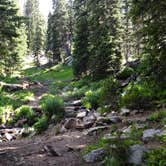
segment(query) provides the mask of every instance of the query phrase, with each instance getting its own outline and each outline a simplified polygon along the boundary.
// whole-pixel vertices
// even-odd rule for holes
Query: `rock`
[[[87,110],[80,110],[80,112],[76,114],[78,115],[75,117],[82,119],[80,118],[84,118],[87,114]]]
[[[2,82],[0,82],[0,86],[2,86],[2,90],[9,92],[13,92],[25,89],[27,88],[23,85],[19,84],[9,84]]]
[[[110,127],[106,126],[97,126],[99,127],[95,127],[88,129],[85,133],[84,131],[84,135],[89,135],[93,134],[93,133],[98,131],[101,130],[108,129]]]
[[[72,129],[76,128],[77,120],[74,118],[69,118],[71,119],[67,119],[64,125],[65,128],[68,129]]]
[[[121,131],[124,133],[131,133],[132,126],[128,126],[130,127],[124,127]]]
[[[4,138],[8,140],[8,141],[12,141],[13,140],[13,136],[11,134],[7,133],[5,133]]]
[[[117,135],[107,134],[105,134],[103,138],[105,140],[115,140],[119,139]],[[123,134],[120,136],[120,140],[121,138],[122,140],[130,138],[130,136],[125,134]]]
[[[77,111],[75,107],[66,107],[65,110],[65,116],[68,118],[73,118],[77,116]]]
[[[16,124],[13,126],[18,127],[22,127],[27,123],[27,119],[22,119],[18,120]]]
[[[158,129],[157,130],[153,129],[146,129],[148,130],[144,130],[143,133],[143,138],[142,136],[143,141],[148,141],[150,139],[154,138],[156,136],[161,136],[162,131]]]
[[[44,147],[44,151],[48,153],[50,154],[48,155],[57,156],[63,156],[58,152],[50,145],[45,145]]]
[[[3,123],[1,126],[0,124],[0,129],[5,129],[6,127]]]
[[[88,114],[87,116],[83,118],[83,120],[86,124],[86,122],[90,122],[94,123],[96,120],[96,116],[93,114]]]
[[[63,125],[59,130],[60,133],[64,133],[68,131],[67,130]]]
[[[83,156],[83,158],[87,163],[91,163],[95,162],[100,161],[103,159],[104,159],[104,158],[106,154],[105,150],[102,148],[94,150],[87,154],[88,155]]]
[[[147,150],[144,146],[138,145],[134,145],[130,147],[129,150],[129,157],[128,161],[130,164],[137,165],[142,165],[142,162],[144,161],[142,161],[144,153],[148,151]]]
[[[81,106],[82,104],[81,100],[76,100],[72,102],[68,105],[75,106]]]
[[[121,113],[119,113],[123,116],[128,116],[130,114],[130,110],[125,108],[121,108]]]
[[[66,145],[67,150],[70,151],[81,151],[84,147],[85,149],[85,145],[81,145],[75,146]]]
[[[69,91],[71,89],[67,86],[66,86],[61,90],[64,92]]]
[[[118,116],[112,116],[108,117],[100,117],[98,118],[96,123],[100,123],[98,124],[103,123],[109,124],[121,122],[121,118]]]

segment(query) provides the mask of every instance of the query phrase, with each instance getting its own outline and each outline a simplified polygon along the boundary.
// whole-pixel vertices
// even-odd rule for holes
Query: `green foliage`
[[[62,98],[53,96],[54,95],[46,94],[44,95],[43,95],[40,101],[41,106],[43,111],[45,114],[49,119],[54,115],[56,116],[56,120],[58,121],[62,119],[60,118],[63,118],[64,114],[64,103]]]
[[[68,34],[67,29],[67,22],[66,17],[67,15],[65,1],[63,0],[54,0],[52,1],[53,7],[53,12],[49,14],[48,23],[47,35],[46,46],[46,50],[49,60],[50,63],[57,64],[64,61],[64,56],[66,50],[64,49],[68,49],[67,38],[68,37],[67,34]]]
[[[125,68],[119,73],[117,77],[119,78],[117,79],[121,79],[124,80],[130,77],[134,72],[134,70],[132,68],[128,67]]]
[[[88,43],[89,32],[88,31],[88,19],[87,8],[87,4],[85,0],[83,3],[78,0],[75,0],[74,2],[76,21],[75,32],[74,49],[73,63],[74,75],[79,78],[79,77],[87,75],[88,65],[89,56]]]
[[[85,95],[85,96],[82,100],[83,105],[88,109],[97,109],[99,105],[100,90],[96,91],[92,91],[90,90],[86,92]]]
[[[156,112],[150,115],[149,115],[148,119],[151,121],[158,122],[162,121],[161,120],[166,118],[166,110],[164,110],[162,111]]]
[[[26,119],[27,120],[27,124],[30,126],[32,126],[36,121],[36,116],[32,109],[28,106],[23,106],[25,105],[22,106],[17,109],[16,110],[15,116],[13,120],[15,121],[13,122],[17,122],[19,120]]]
[[[165,66],[166,60],[165,56],[166,46],[165,38],[164,37],[166,33],[166,28],[162,28],[166,26],[166,14],[164,9],[166,5],[163,0],[159,0],[157,4],[155,1],[149,1],[143,0],[139,1],[133,0],[135,1],[132,1],[131,11],[131,15],[133,20],[134,26],[139,27],[136,32],[136,36],[142,44],[141,48],[142,52],[143,55],[140,55],[144,62],[145,66],[144,70],[142,70],[141,74],[149,80],[149,83],[153,80],[158,87],[159,88],[165,89],[166,85],[165,83],[166,81],[166,76],[165,78],[166,73]],[[154,15],[154,10],[155,12],[155,18]],[[157,18],[162,18],[160,19],[155,19]]]
[[[40,134],[48,128],[48,122],[49,124],[48,119],[48,117],[44,116],[40,119],[33,125],[37,133]]]
[[[19,13],[18,7],[15,0],[5,0],[0,2],[0,11],[1,15],[0,20],[1,24],[0,25],[0,74],[4,76],[9,75],[10,75],[17,69],[19,69],[20,65],[20,61],[21,57],[25,55],[26,51],[26,40],[25,31],[23,23],[23,17],[20,16]]]
[[[162,149],[162,148],[160,149],[156,149],[149,152],[145,155],[145,161],[147,166],[162,166],[166,165],[166,159],[165,161],[166,157],[166,149]]]
[[[138,85],[136,84],[134,85],[127,90],[124,94],[121,99],[121,104],[122,106],[126,106],[127,108],[136,109],[147,109],[152,107],[153,103],[152,104],[153,98],[153,92],[146,84],[144,85]]]
[[[101,106],[105,106],[105,105],[109,107],[109,108],[116,109],[114,110],[118,109],[119,101],[121,93],[120,83],[116,80],[112,78],[109,78],[104,81],[102,91],[101,89],[100,104]]]

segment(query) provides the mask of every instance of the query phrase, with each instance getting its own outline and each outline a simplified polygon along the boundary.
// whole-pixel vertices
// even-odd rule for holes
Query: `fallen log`
[[[21,90],[27,89],[27,86],[29,85],[25,84],[27,85],[23,84],[10,84],[2,82],[0,82],[0,87],[2,87],[2,90],[9,92],[13,92]]]

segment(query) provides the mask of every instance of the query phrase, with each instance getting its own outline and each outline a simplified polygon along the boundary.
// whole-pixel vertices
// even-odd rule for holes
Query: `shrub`
[[[40,119],[34,124],[34,128],[38,134],[40,134],[48,128],[48,117],[44,116]]]
[[[25,119],[27,120],[27,124],[31,126],[32,125],[36,122],[36,118],[35,114],[32,109],[28,106],[23,106],[25,105],[22,106],[17,109],[16,110],[15,118],[14,118],[13,122],[17,122],[18,120]]]
[[[151,121],[155,121],[158,122],[162,119],[166,118],[166,110],[158,112],[157,112],[153,114],[149,115],[148,119]]]
[[[123,96],[122,95],[121,102],[121,106],[126,106],[127,108],[136,109],[148,109],[152,107],[153,103],[152,104],[153,98],[153,93],[149,87],[144,85],[135,85],[133,86],[127,90]]]
[[[55,97],[52,95],[45,95],[41,98],[40,102],[42,109],[45,114],[49,119],[54,115],[56,116],[56,120],[59,121],[62,117],[63,119],[64,113],[64,104],[63,99],[59,97]]]
[[[82,100],[83,105],[88,109],[93,109],[91,108],[96,109],[97,109],[99,105],[100,90],[96,91],[92,91],[90,90],[86,92],[85,95],[85,96]]]
[[[130,68],[131,67],[127,67],[125,68],[119,73],[117,77],[119,78],[117,79],[121,79],[124,80],[128,78],[134,73],[134,69]]]
[[[116,80],[112,78],[108,78],[110,79],[106,79],[103,84],[103,88],[102,88],[99,101],[100,101],[100,106],[104,106],[106,105],[110,107],[112,109],[118,109],[119,105],[120,95],[121,97],[121,92],[120,83]]]
[[[166,159],[165,161],[166,157],[166,149],[157,149],[153,150],[149,152],[145,155],[145,161],[147,166],[162,166],[166,165]]]

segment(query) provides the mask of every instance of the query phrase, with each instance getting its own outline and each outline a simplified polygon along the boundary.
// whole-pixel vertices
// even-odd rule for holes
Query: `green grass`
[[[72,80],[74,78],[72,68],[67,66],[59,65],[55,65],[57,66],[54,66],[50,68],[38,68],[34,67],[27,69],[22,72],[22,76],[23,75],[27,77],[32,81],[42,81],[40,82],[47,81],[65,81]]]

